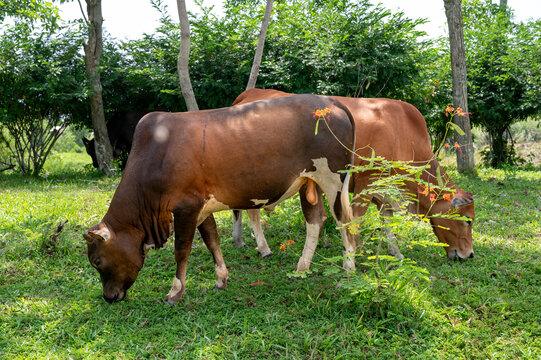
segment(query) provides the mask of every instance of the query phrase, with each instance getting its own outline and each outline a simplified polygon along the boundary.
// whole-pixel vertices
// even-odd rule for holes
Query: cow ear
[[[88,231],[88,232],[85,237],[85,238],[89,237],[92,239],[96,239],[102,241],[107,241],[111,238],[111,234],[107,226],[103,223],[99,223],[97,226]]]
[[[466,205],[471,204],[474,202],[473,196],[470,192],[465,192],[461,190],[451,199],[452,206],[454,207],[458,207]]]

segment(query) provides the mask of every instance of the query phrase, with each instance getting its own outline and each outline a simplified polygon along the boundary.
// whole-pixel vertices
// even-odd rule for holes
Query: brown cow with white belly
[[[436,170],[439,166],[431,148],[426,123],[422,115],[414,106],[401,101],[386,99],[335,97],[350,110],[356,123],[356,154],[369,159],[374,149],[375,156],[390,160],[411,162],[420,166],[430,164],[430,168],[425,170],[421,178],[429,183],[437,184]],[[442,243],[449,244],[445,248],[449,259],[465,259],[473,257],[472,234],[472,223],[475,217],[473,198],[471,194],[458,189],[440,167],[440,173],[447,187],[456,189],[456,195],[448,200],[441,198],[431,202],[428,196],[419,193],[417,183],[413,182],[409,183],[406,190],[412,194],[417,195],[418,202],[409,208],[412,213],[427,214],[431,216],[448,213],[452,210],[470,220],[451,220],[447,218],[431,217],[431,223],[435,234]],[[250,89],[240,94],[232,105],[239,105],[263,99],[284,97],[292,94],[270,89]],[[385,204],[385,200],[378,196],[363,196],[353,208],[354,216],[359,217],[365,214],[370,201],[384,207],[385,215],[392,215],[392,204]],[[259,210],[248,211],[258,245],[258,249],[262,255],[270,255],[259,221]],[[312,236],[305,244],[305,248],[297,266],[297,272],[308,269],[317,244],[317,237]],[[357,195],[371,183],[372,172],[360,172],[353,175],[351,190]],[[242,246],[241,218],[237,212],[234,216],[234,240],[237,246]],[[391,232],[386,229],[390,239],[389,254],[402,258]],[[325,211],[320,209],[323,219],[317,223],[320,229],[313,229],[313,233],[319,231],[325,220]],[[355,158],[355,165],[365,165],[361,159]]]
[[[317,201],[321,204],[321,196],[310,199],[314,191],[306,190],[317,185],[327,196],[332,213],[339,225],[352,220],[348,195],[349,175],[338,172],[351,166],[355,132],[353,120],[348,110],[335,99],[310,95],[297,95],[278,99],[265,100],[231,108],[185,113],[151,113],[142,118],[137,126],[133,145],[125,171],[107,212],[100,223],[90,228],[84,236],[87,241],[89,261],[99,272],[103,286],[103,297],[110,302],[122,300],[144,264],[145,250],[149,247],[162,247],[170,234],[170,223],[174,221],[176,274],[172,287],[166,298],[169,303],[179,302],[185,292],[185,276],[195,230],[199,230],[205,243],[214,257],[217,288],[225,288],[228,276],[220,248],[213,212],[228,209],[245,209],[270,208],[300,191],[305,215],[309,224],[311,218],[320,217]],[[326,125],[320,124],[316,136],[314,112],[327,108],[331,109]],[[356,243],[343,227],[344,255],[353,255]],[[347,256],[343,264],[346,269],[352,270],[356,267],[351,256]]]

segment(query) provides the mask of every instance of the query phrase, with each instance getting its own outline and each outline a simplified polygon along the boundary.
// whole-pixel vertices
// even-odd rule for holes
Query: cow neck
[[[130,190],[128,184],[121,183],[114,195],[109,208],[103,220],[116,233],[120,232],[129,234],[129,238],[133,246],[143,247],[145,245],[158,248],[162,247],[165,243],[170,233],[170,226],[172,218],[171,213],[164,210],[160,200],[161,198],[157,200],[141,191],[137,191],[136,195]]]

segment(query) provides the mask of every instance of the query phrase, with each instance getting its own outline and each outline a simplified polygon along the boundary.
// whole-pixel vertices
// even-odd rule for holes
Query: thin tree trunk
[[[84,44],[86,72],[90,82],[91,96],[90,95],[91,116],[94,132],[96,155],[99,169],[109,176],[113,174],[113,170],[111,165],[112,159],[112,147],[108,135],[104,114],[102,92],[102,87],[99,69],[102,47],[102,26],[103,20],[101,8],[101,0],[86,0],[87,6],[88,19],[87,23],[88,27],[88,39]]]
[[[255,87],[262,58],[263,51],[266,35],[270,20],[273,4],[273,0],[267,0],[267,3],[262,23],[257,46],[252,67],[250,77],[246,89],[247,90]]]
[[[449,30],[450,49],[452,73],[452,81],[453,103],[455,108],[461,107],[464,113],[468,113],[467,88],[467,78],[463,28],[463,22],[461,4],[461,0],[444,0],[445,9]],[[460,172],[475,172],[470,119],[464,116],[455,116],[455,123],[461,127],[465,134],[464,137],[455,132],[455,140],[459,145],[462,150],[457,152],[457,167]]]
[[[507,0],[500,0],[500,6],[503,7],[507,7]]]
[[[181,33],[181,41],[179,54],[177,64],[180,86],[188,111],[195,111],[199,110],[192,86],[189,73],[190,40],[190,33],[189,22],[186,7],[185,0],[177,0],[177,3],[179,18]]]

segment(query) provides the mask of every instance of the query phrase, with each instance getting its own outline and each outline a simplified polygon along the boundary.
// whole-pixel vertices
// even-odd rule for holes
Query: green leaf
[[[437,164],[436,171],[437,178],[438,184],[438,186],[443,187],[443,182],[441,174],[440,166],[438,165]]]
[[[463,136],[465,135],[464,131],[460,128],[460,126],[452,122],[449,123],[453,128],[459,135]]]

